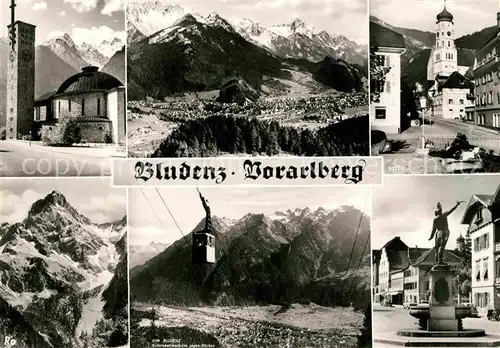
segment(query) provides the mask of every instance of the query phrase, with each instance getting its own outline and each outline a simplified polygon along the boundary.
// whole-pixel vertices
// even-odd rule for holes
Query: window
[[[475,252],[479,251],[479,238],[475,238],[474,241],[474,250]]]
[[[61,108],[61,101],[58,101],[58,115],[60,118]]]
[[[483,261],[483,280],[488,280],[488,258],[485,258]]]
[[[475,264],[475,277],[477,281],[480,281],[481,277],[480,278],[481,272],[480,265],[480,261],[476,261]]]
[[[476,214],[476,223],[481,221],[482,219],[482,210],[481,208],[479,209],[478,210]]]
[[[485,234],[484,236],[485,242],[485,249],[488,249],[489,247],[489,234]]]
[[[451,47],[451,43],[452,42],[448,41],[448,47]]]
[[[448,104],[453,104],[453,99],[448,99]]]
[[[495,260],[495,264],[496,276],[495,276],[497,280],[500,280],[500,258],[499,258]]]
[[[11,113],[14,113],[14,108],[11,107],[10,110]]]
[[[10,117],[10,121],[13,121],[15,119],[12,117]]]
[[[462,99],[459,100],[460,104],[464,105],[462,104],[464,104],[464,100]]]
[[[101,127],[100,125],[98,128],[99,131],[102,131],[103,129],[102,125]]]
[[[495,113],[494,115],[493,113],[493,127],[498,128],[500,127],[500,115],[499,113]]]
[[[68,109],[70,113],[71,111],[71,100],[68,100]]]
[[[13,132],[13,128],[10,128],[10,132]]]
[[[82,98],[82,111],[81,113],[83,117],[85,114],[85,100],[86,99]]]
[[[101,107],[100,102],[101,101],[100,98],[97,98],[97,116],[100,116],[100,105]]]
[[[376,108],[375,111],[375,119],[386,119],[386,108]]]

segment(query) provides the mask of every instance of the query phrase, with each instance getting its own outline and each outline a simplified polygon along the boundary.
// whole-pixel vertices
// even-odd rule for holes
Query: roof
[[[437,16],[437,20],[438,22],[447,21],[452,22],[453,20],[453,15],[448,11],[447,10],[445,5],[443,11],[440,12]]]
[[[494,204],[499,202],[500,198],[500,184],[495,193],[490,195],[486,194],[473,194],[470,199],[467,206],[462,218],[461,224],[470,224],[476,213],[479,206],[482,206],[490,210]]]
[[[370,21],[370,43],[377,47],[406,48],[404,38],[401,34],[394,31],[375,22]]]
[[[409,261],[410,265],[414,264],[422,255],[430,250],[430,248],[419,248],[415,247],[417,248],[410,248],[408,249],[408,253]]]
[[[440,82],[439,89],[446,89],[444,88],[450,89],[454,88],[455,89],[473,89],[474,87],[474,83],[469,80],[463,76],[463,75],[456,71],[455,71],[447,78],[445,82],[441,83]]]
[[[387,242],[381,249],[381,250],[385,248],[385,249],[396,250],[407,250],[408,246],[399,238],[401,237],[396,236]]]
[[[65,80],[61,85],[57,91],[57,94],[68,93],[83,93],[95,91],[110,90],[116,87],[123,86],[123,84],[117,79],[111,75],[103,72],[100,72],[98,67],[93,66],[89,66],[82,69],[82,72],[74,75]]]
[[[35,106],[40,103],[42,103],[51,99],[56,93],[57,92],[49,92],[44,94],[37,99],[35,101]]]
[[[16,25],[17,24],[21,24],[33,27],[35,27],[37,26],[23,21],[16,20],[13,24]],[[9,29],[12,25],[12,24],[8,24],[7,26]]]
[[[99,117],[83,116],[81,116],[76,118],[76,121],[81,122],[111,122],[111,120],[107,118]]]
[[[392,272],[392,270],[403,269],[409,266],[408,254],[407,250],[386,250],[387,256],[389,263],[389,268]]]
[[[435,248],[431,248],[422,254],[413,264],[415,266],[431,266],[436,264],[436,253]],[[462,262],[462,258],[457,255],[457,251],[445,249],[443,253],[443,262],[444,262],[451,266],[458,265]]]

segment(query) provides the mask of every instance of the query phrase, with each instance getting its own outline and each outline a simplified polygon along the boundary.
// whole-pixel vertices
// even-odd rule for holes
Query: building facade
[[[494,35],[477,51],[473,68],[473,73],[475,85],[475,123],[479,125],[497,128],[500,128],[500,64],[499,60],[500,54],[500,38],[498,35],[500,32],[500,12],[496,14],[497,18],[497,29]]]
[[[68,78],[59,88],[56,92],[48,93],[36,100],[34,118],[35,122],[41,124],[42,134],[49,135],[56,130],[61,119],[68,118],[76,120],[81,141],[89,143],[114,143],[125,144],[125,128],[126,117],[125,102],[125,88],[119,80],[108,74],[98,71],[97,67],[90,66],[82,69],[82,72]]]
[[[6,139],[20,139],[28,137],[31,132],[35,132],[33,117],[33,111],[35,95],[35,26],[21,21],[16,21],[8,26],[10,45],[7,79],[6,128]]]
[[[409,248],[399,237],[395,237],[384,245],[380,250],[377,250],[372,254],[381,256],[372,259],[373,265],[373,272],[378,271],[378,283],[373,283],[373,299],[374,303],[380,303],[386,301],[394,305],[402,305],[405,303],[420,303],[429,299],[430,291],[429,271],[435,264],[436,255],[433,248]],[[457,251],[449,250],[445,250],[443,258],[446,263],[455,268],[459,266],[461,261]]]
[[[389,69],[385,77],[385,81],[378,81],[375,86],[379,94],[379,98],[378,102],[372,102],[370,106],[371,124],[372,129],[380,130],[390,134],[396,134],[402,132],[402,127],[401,88],[401,55],[406,51],[406,46],[402,35],[380,25],[370,21],[370,41],[375,54],[380,65]]]
[[[495,193],[490,195],[478,194],[474,194],[471,198],[462,219],[462,224],[468,225],[468,231],[471,237],[472,243],[471,253],[472,269],[472,300],[477,307],[480,314],[485,315],[489,309],[500,310],[500,185]]]

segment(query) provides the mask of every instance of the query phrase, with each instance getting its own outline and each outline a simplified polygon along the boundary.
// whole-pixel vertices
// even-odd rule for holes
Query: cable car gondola
[[[192,262],[195,264],[212,264],[216,263],[215,250],[215,234],[214,236],[213,231],[210,208],[208,205],[208,202],[198,190],[201,201],[206,213],[205,224],[204,230],[194,232],[192,235]]]

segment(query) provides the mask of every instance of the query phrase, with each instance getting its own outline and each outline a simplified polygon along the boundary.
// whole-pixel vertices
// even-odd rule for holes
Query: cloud
[[[93,196],[87,199],[85,203],[80,204],[76,209],[82,214],[88,217],[93,221],[99,223],[110,222],[120,218],[126,213],[126,199],[125,195],[111,193],[106,196],[98,195],[100,196]]]
[[[59,12],[58,15],[61,16],[65,16],[66,15],[66,11],[63,10]]]
[[[33,10],[36,11],[43,11],[47,9],[47,3],[42,1],[43,2],[35,3],[33,5]]]
[[[2,204],[0,204],[0,221],[4,222],[13,223],[21,222],[25,218],[27,217],[27,214],[33,203],[38,200],[43,198],[44,196],[38,192],[31,190],[26,190],[20,195],[13,192],[7,190],[3,190],[0,196],[0,201],[5,202]]]
[[[124,7],[125,3],[124,0],[105,0],[105,3],[103,8],[101,11],[102,14],[111,16],[113,12],[124,11],[125,5]]]
[[[64,0],[64,3],[68,3],[78,12],[89,12],[93,10],[97,7],[99,0]]]
[[[117,37],[125,41],[126,37],[125,31],[116,31],[112,29],[107,26],[99,26],[101,27],[81,28],[73,28],[71,35],[76,44],[81,44],[82,42],[86,42],[90,44],[97,45],[101,44],[104,40],[111,41]]]

